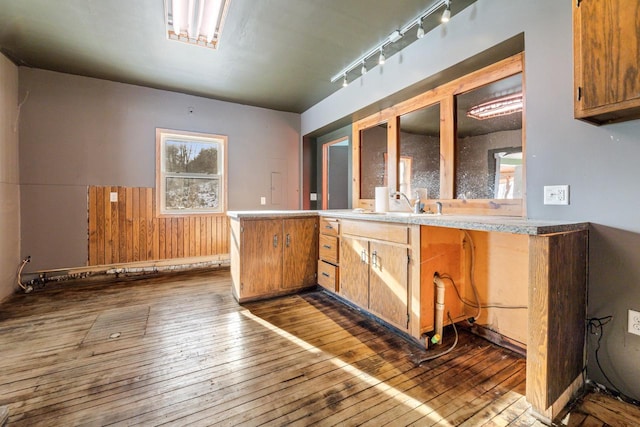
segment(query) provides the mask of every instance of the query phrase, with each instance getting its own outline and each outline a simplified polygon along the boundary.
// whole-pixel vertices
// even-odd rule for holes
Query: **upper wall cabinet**
[[[575,117],[598,125],[636,119],[640,117],[640,2],[636,0],[577,0],[574,5],[573,21],[574,25],[574,57]]]

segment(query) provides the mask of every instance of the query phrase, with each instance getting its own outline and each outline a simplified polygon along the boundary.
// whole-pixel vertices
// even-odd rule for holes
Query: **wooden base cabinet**
[[[343,220],[340,253],[341,272],[340,279],[340,295],[351,302],[399,329],[419,339],[419,305],[412,305],[412,301],[419,300],[419,226],[349,221]]]
[[[239,302],[269,297],[291,292],[302,288],[315,286],[316,282],[318,235],[317,225],[318,221],[317,217],[304,217],[300,218],[274,219],[232,219],[231,224],[232,247],[231,252],[232,278],[234,295]]]

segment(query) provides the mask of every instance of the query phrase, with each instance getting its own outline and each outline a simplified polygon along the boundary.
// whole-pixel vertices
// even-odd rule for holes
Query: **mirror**
[[[375,187],[385,186],[387,181],[386,179],[385,160],[387,152],[387,122],[360,131],[360,199],[375,199]]]
[[[418,192],[418,196],[421,200],[432,199],[438,199],[440,195],[440,104],[438,103],[400,116],[399,150],[400,156],[398,170],[400,191],[412,199]]]
[[[517,74],[456,96],[457,132],[455,144],[456,162],[455,197],[459,199],[521,199],[523,192],[522,173],[523,169],[522,128],[522,74]]]
[[[350,208],[349,188],[350,184],[350,146],[348,137],[339,140],[330,142],[323,145],[323,192],[322,209],[345,209]]]

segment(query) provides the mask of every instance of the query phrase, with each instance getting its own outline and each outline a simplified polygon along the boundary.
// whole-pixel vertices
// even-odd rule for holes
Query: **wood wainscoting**
[[[157,217],[155,213],[155,188],[136,188],[113,186],[90,186],[88,192],[88,265],[100,265],[141,261],[229,254],[229,226],[226,214],[214,215],[191,215],[164,217]],[[111,193],[117,193],[117,201],[111,201]]]

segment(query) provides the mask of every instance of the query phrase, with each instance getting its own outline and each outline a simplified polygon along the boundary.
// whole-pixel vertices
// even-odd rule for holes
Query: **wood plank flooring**
[[[76,285],[69,283],[26,295],[18,294],[0,306],[0,407],[7,406],[9,426],[134,425],[268,425],[321,426],[336,425],[541,426],[532,416],[525,400],[525,359],[462,331],[457,349],[440,358],[419,365],[415,362],[428,354],[320,291],[240,305],[232,297],[228,270],[153,277],[140,280]],[[447,329],[444,349],[453,339],[453,333]]]

